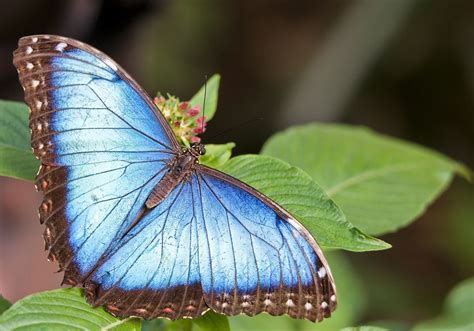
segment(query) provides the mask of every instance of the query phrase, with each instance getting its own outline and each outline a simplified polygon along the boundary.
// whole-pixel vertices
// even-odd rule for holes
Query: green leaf
[[[347,327],[340,330],[342,331],[388,331],[388,329],[374,326],[359,326],[357,327]]]
[[[383,320],[374,320],[367,323],[367,324],[381,328],[384,330],[397,331],[409,331],[413,328],[412,327],[407,321],[393,320],[387,320],[381,319]],[[372,311],[368,307],[370,314],[372,314]],[[395,314],[397,313],[393,313],[392,316],[399,316]],[[390,296],[385,296],[388,297]]]
[[[415,326],[414,330],[474,330],[474,276],[458,284],[448,295],[445,302],[443,314],[437,318],[419,323]]]
[[[192,106],[197,106],[201,107],[201,114],[203,110],[206,117],[207,122],[212,119],[217,109],[218,98],[218,94],[220,81],[220,74],[215,74],[207,80],[206,84],[202,86],[198,92],[190,99],[189,104]],[[204,104],[204,92],[206,88],[206,95],[205,106]],[[205,109],[202,109],[204,105]]]
[[[141,330],[141,320],[134,318],[129,318],[121,320],[114,317],[108,313],[102,308],[92,308],[85,300],[82,294],[82,290],[75,288],[61,289],[39,293],[27,297],[17,302],[0,316],[0,330],[36,330],[40,329],[51,330]]]
[[[210,310],[200,317],[194,320],[186,319],[181,319],[174,321],[167,320],[162,318],[143,322],[143,331],[216,331],[230,331],[228,319],[227,317]]]
[[[11,303],[7,300],[1,295],[0,296],[0,315],[5,311],[11,306]]]
[[[282,206],[306,227],[322,246],[357,251],[379,250],[389,248],[388,244],[378,239],[366,235],[349,223],[340,209],[305,172],[282,161],[268,156],[254,155],[245,155],[232,158],[219,169],[252,186]]]
[[[244,315],[238,315],[229,317],[230,327],[232,331],[242,331],[255,330],[264,331],[268,330],[289,331],[296,330],[300,331],[305,324],[309,324],[314,327],[314,323],[307,321],[301,321],[303,320],[296,321],[292,319],[286,315],[280,316],[271,316],[267,314],[263,313],[252,317]]]
[[[205,331],[230,331],[229,322],[227,317],[211,310],[199,318],[193,321],[197,325],[198,325],[200,330]]]
[[[232,154],[232,150],[235,146],[235,143],[232,142],[224,144],[209,144],[205,146],[206,150],[206,154],[199,157],[199,162],[210,167],[217,168],[223,165],[227,161],[229,160]]]
[[[474,277],[465,280],[453,288],[446,298],[445,306],[445,310],[446,314],[455,318],[468,320],[474,323]]]
[[[141,331],[166,331],[167,329],[167,324],[172,322],[162,318],[156,318],[158,319],[148,320],[143,320],[142,322],[142,326]]]
[[[30,144],[30,136],[28,124],[28,107],[23,103],[0,100],[0,176],[4,176],[33,181],[39,167],[39,162],[35,157],[32,152]]]
[[[181,320],[171,321],[165,321],[165,325],[164,330],[169,331],[192,331],[193,329],[193,324],[192,320],[188,319],[179,319]]]
[[[290,128],[271,137],[264,145],[262,153],[280,158],[306,171],[342,209],[350,222],[369,234],[378,235],[394,231],[407,225],[424,212],[427,207],[449,184],[455,172],[470,177],[470,171],[452,160],[426,148],[378,134],[366,128],[341,125],[321,124],[310,124]]]

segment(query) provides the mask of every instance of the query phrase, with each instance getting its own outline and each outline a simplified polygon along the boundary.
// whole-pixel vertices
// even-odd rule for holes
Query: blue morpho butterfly
[[[284,209],[251,187],[228,175],[199,164],[197,157],[205,152],[204,145],[196,144],[189,149],[182,148],[161,113],[143,90],[130,76],[105,54],[79,41],[53,35],[38,35],[21,38],[14,59],[29,108],[33,151],[42,164],[37,177],[37,188],[45,194],[40,209],[40,221],[45,224],[44,240],[51,260],[57,260],[65,273],[63,283],[84,288],[88,302],[95,306],[104,305],[108,311],[118,316],[137,316],[145,318],[197,318],[209,309],[226,315],[267,313],[317,321],[329,316],[336,306],[335,286],[327,263],[319,247],[307,230]]]

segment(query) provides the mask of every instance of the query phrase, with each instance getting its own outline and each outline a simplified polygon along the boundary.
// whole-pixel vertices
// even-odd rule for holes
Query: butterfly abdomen
[[[147,200],[146,203],[147,208],[151,209],[157,205],[167,197],[180,183],[188,178],[193,174],[194,166],[197,162],[197,157],[189,150],[187,150],[174,158],[168,166],[169,170],[158,183],[153,190]]]

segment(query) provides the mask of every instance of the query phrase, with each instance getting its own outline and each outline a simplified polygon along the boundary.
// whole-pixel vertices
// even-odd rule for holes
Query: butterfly
[[[210,309],[225,315],[247,314],[251,316],[264,312],[274,315],[287,314],[294,318],[318,321],[330,316],[336,307],[335,284],[325,257],[313,237],[290,213],[258,191],[233,177],[199,163],[199,156],[205,153],[204,145],[197,143],[186,149],[181,146],[161,112],[142,88],[112,59],[98,50],[77,40],[53,35],[35,35],[21,38],[14,54],[14,61],[30,112],[31,141],[34,154],[42,162],[36,180],[36,188],[44,193],[44,198],[39,208],[40,220],[45,226],[44,237],[49,260],[57,261],[64,274],[63,284],[84,287],[87,301],[94,306],[103,305],[112,314],[120,317],[133,316],[145,318],[197,318]]]

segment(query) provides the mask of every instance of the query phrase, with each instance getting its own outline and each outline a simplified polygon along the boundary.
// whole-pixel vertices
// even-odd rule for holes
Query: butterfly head
[[[200,143],[193,143],[191,146],[191,147],[190,151],[193,156],[198,157],[204,155],[206,152],[204,144]]]
[[[206,151],[204,145],[200,143],[193,143],[190,148],[184,148],[181,154],[177,155],[170,165],[170,169],[176,178],[177,179],[187,178],[191,173],[193,169],[195,164],[199,162],[198,160],[199,156],[204,155]]]

